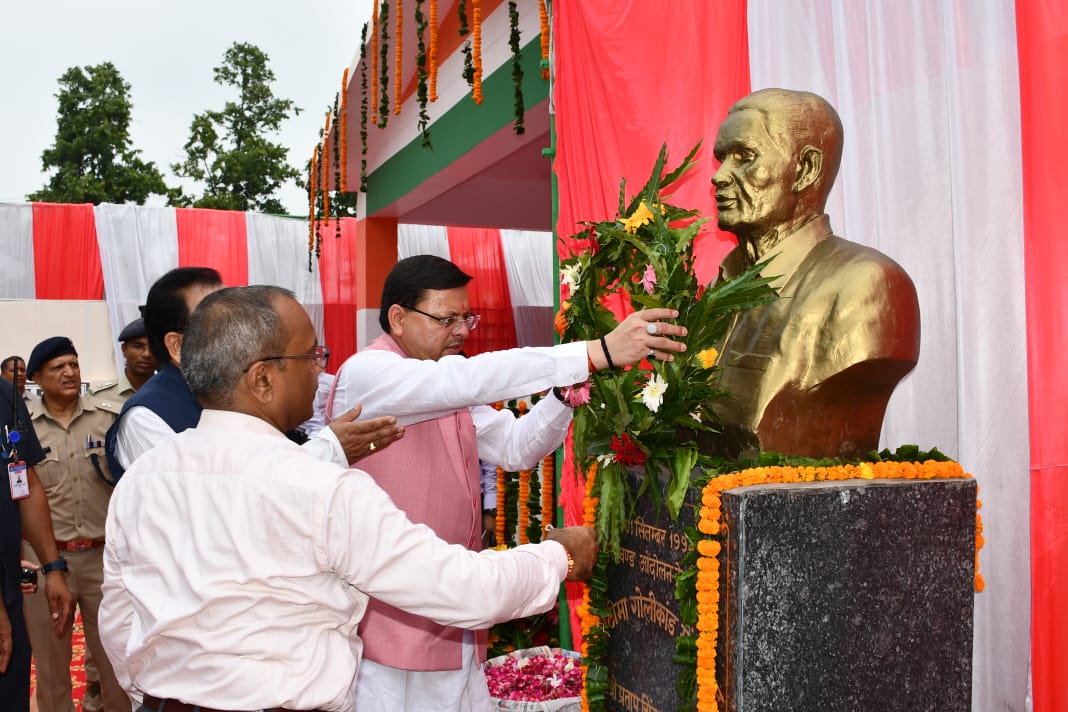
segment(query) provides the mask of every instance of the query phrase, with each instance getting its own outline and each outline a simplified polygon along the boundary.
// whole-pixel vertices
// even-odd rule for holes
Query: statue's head
[[[743,237],[766,234],[786,226],[800,224],[823,211],[841,161],[843,133],[839,115],[827,101],[813,93],[780,89],[764,89],[744,97],[732,106],[719,129],[713,153],[722,164],[712,178],[715,189],[719,227]]]

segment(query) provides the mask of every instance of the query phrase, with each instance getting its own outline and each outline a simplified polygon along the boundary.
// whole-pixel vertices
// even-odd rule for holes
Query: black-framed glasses
[[[320,345],[315,347],[311,353],[291,355],[275,355],[263,357],[255,361],[243,370],[247,372],[255,363],[263,361],[294,359],[309,359],[314,360],[316,366],[321,369],[325,369],[330,356],[330,352],[328,348]]]
[[[468,331],[474,331],[480,321],[480,315],[468,312],[464,314],[447,317],[439,317],[428,313],[413,307],[402,307],[408,310],[412,311],[427,317],[437,322],[446,329],[451,330],[462,323]]]

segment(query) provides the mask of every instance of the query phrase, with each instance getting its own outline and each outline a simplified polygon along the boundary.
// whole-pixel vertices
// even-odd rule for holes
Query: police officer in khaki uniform
[[[68,565],[67,583],[82,613],[86,643],[99,669],[103,705],[106,712],[128,712],[131,702],[120,687],[100,642],[97,621],[103,575],[103,550],[106,514],[113,486],[103,452],[104,435],[117,416],[117,410],[89,396],[81,396],[81,376],[76,349],[68,337],[50,337],[33,348],[26,370],[43,391],[42,400],[30,415],[46,459],[34,464],[49,501],[56,545]],[[70,666],[72,654],[70,633],[60,640],[50,633],[51,622],[46,602],[37,593],[26,597],[26,618],[37,669],[37,700],[39,712],[74,712]]]

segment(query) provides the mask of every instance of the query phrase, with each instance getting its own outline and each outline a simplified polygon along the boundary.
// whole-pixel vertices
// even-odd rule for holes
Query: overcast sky
[[[293,100],[304,112],[284,123],[281,132],[272,139],[288,147],[290,164],[302,169],[316,141],[324,116],[341,84],[342,73],[358,53],[362,24],[370,18],[372,0],[188,0],[164,2],[157,0],[5,0],[0,23],[0,186],[0,202],[20,202],[47,183],[47,175],[41,171],[41,152],[55,141],[58,78],[70,67],[112,62],[131,87],[132,113],[131,142],[145,160],[155,161],[169,185],[177,182],[169,166],[181,159],[193,114],[222,108],[226,100],[237,99],[232,89],[213,83],[213,68],[222,63],[224,52],[235,42],[251,43],[266,53],[276,77],[273,87],[276,97]],[[289,213],[307,213],[305,192],[295,186],[287,186],[278,196]]]

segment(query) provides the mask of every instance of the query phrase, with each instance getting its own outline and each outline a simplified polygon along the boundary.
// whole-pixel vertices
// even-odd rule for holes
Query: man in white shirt
[[[647,357],[669,360],[686,346],[670,337],[685,336],[685,328],[657,320],[677,318],[676,310],[652,309],[633,314],[599,340],[485,353],[466,358],[461,353],[466,337],[480,320],[470,309],[467,286],[471,278],[450,261],[431,255],[417,255],[398,262],[384,281],[379,320],[384,334],[340,367],[331,407],[338,413],[360,401],[367,416],[392,414],[406,427],[404,440],[361,461],[361,465],[412,521],[424,523],[445,540],[475,550],[482,549],[483,513],[480,491],[480,458],[513,471],[532,467],[564,441],[573,413],[557,388],[522,417],[483,405],[585,381],[592,370],[627,366]],[[443,626],[373,599],[359,630],[365,646],[365,662],[360,668],[357,708],[360,712],[470,712],[487,709],[491,703],[480,662],[486,658],[485,631],[471,632]]]
[[[199,424],[138,458],[113,495],[107,523],[104,594],[100,615],[102,638],[120,682],[132,696],[143,696],[142,710],[186,711],[194,706],[231,710],[289,709],[350,710],[353,704],[353,686],[363,646],[355,630],[370,595],[443,623],[472,628],[549,609],[555,601],[561,581],[588,578],[597,554],[596,533],[584,526],[553,530],[548,541],[507,552],[474,552],[444,543],[425,527],[411,523],[365,473],[316,460],[282,434],[308,418],[324,355],[309,319],[289,291],[274,286],[225,289],[207,297],[191,318],[182,349],[183,372],[191,389],[205,408]]]
[[[106,453],[111,472],[117,481],[138,456],[180,432],[195,425],[200,416],[200,409],[180,374],[183,335],[190,315],[203,298],[224,286],[217,270],[204,267],[181,267],[170,271],[158,279],[150,289],[142,311],[149,347],[159,366],[158,372],[124,404],[120,417],[106,435]],[[354,409],[336,420],[305,445],[309,451],[321,459],[345,465],[368,453],[371,442],[381,449],[403,435],[403,429],[390,417],[354,422],[360,410]]]

